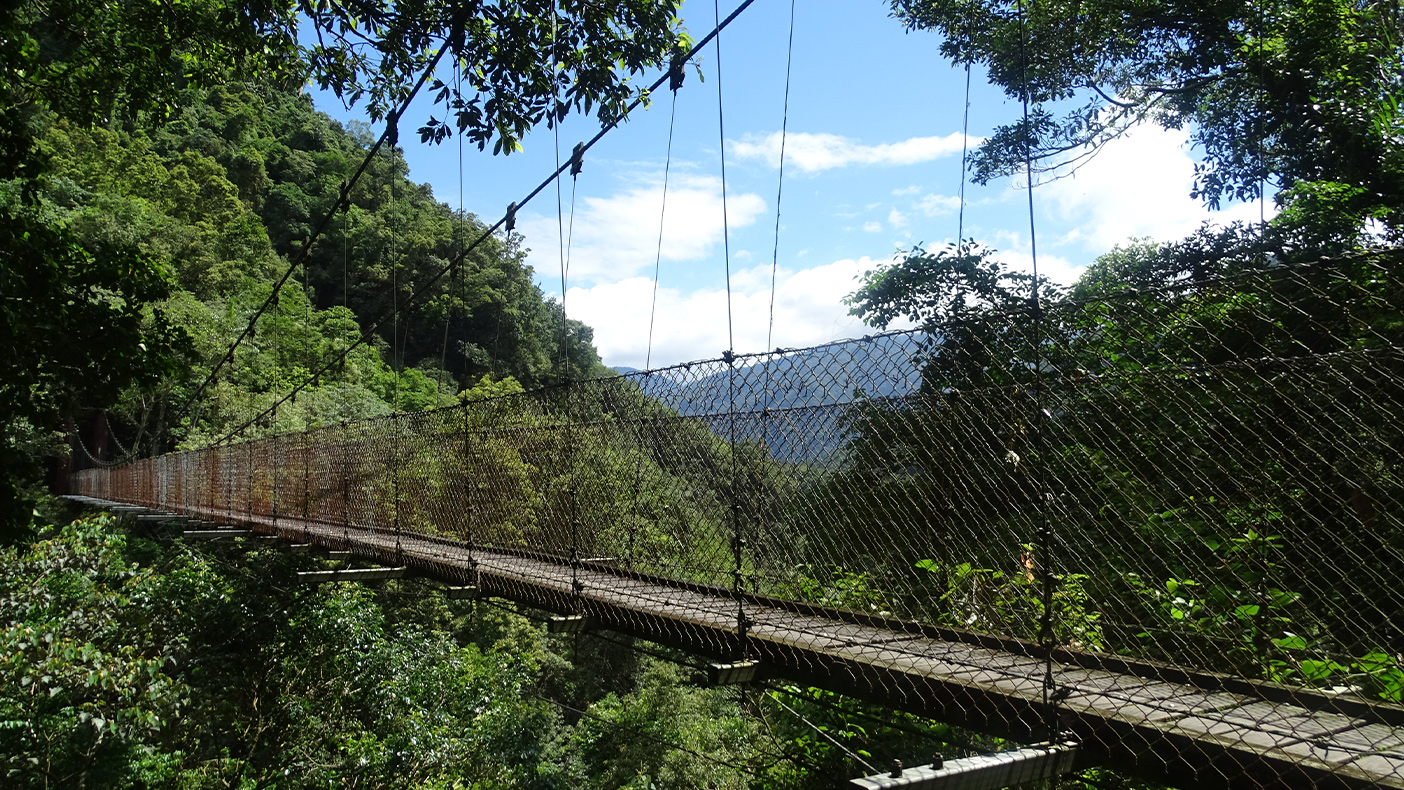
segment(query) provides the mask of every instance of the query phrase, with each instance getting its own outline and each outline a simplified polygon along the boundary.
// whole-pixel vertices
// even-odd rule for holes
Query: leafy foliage
[[[1353,190],[1344,203],[1357,217],[1376,216],[1396,235],[1404,218],[1404,151],[1399,134],[1404,87],[1399,46],[1404,25],[1397,3],[1332,0],[1287,3],[1166,1],[1140,4],[930,0],[893,0],[893,12],[911,28],[942,32],[941,52],[953,61],[985,64],[991,80],[1013,97],[1026,98],[1034,105],[1029,119],[996,129],[974,157],[974,177],[979,182],[1022,171],[1026,152],[1049,168],[1075,162],[1145,120],[1170,128],[1186,127],[1204,157],[1196,172],[1194,195],[1215,207],[1224,199],[1257,200],[1266,182],[1289,192],[1278,199],[1292,203],[1299,190],[1316,190],[1329,183]],[[1072,106],[1060,117],[1049,106]]]

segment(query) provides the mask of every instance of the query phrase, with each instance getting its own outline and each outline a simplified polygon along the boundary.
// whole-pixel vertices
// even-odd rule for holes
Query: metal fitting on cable
[[[517,202],[511,202],[508,206],[504,224],[504,228],[509,233],[515,229],[516,221]]]
[[[387,127],[385,137],[386,143],[392,147],[398,145],[398,116],[393,111],[386,117]]]
[[[570,175],[573,177],[577,176],[582,171],[583,165],[584,143],[581,142],[576,144],[573,150],[570,163]]]
[[[671,91],[675,92],[680,89],[683,85],[685,74],[685,51],[678,49],[674,51],[670,64],[669,71],[669,87]]]

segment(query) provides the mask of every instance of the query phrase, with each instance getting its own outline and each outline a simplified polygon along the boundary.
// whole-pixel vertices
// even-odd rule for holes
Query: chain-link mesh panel
[[[193,513],[420,569],[451,581],[728,659],[760,658],[784,674],[1017,738],[1049,738],[1058,727],[1073,730],[1089,751],[1142,774],[1184,782],[1404,786],[1404,361],[1404,286],[1389,266],[1364,260],[1253,272],[996,315],[964,316],[920,330],[579,382],[422,413],[397,415],[77,473],[73,489],[85,495]]]

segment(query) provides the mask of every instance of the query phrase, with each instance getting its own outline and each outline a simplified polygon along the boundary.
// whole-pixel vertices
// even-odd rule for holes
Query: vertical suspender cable
[[[569,380],[569,360],[567,348],[567,336],[568,328],[566,320],[567,274],[566,268],[564,214],[560,177],[562,170],[560,152],[559,125],[561,120],[558,105],[557,84],[557,43],[556,26],[557,5],[553,2],[551,69],[551,76],[553,89],[551,111],[549,120],[553,133],[556,170],[554,178],[557,207],[558,251],[561,294],[561,309],[558,348],[563,382]]]
[[[781,212],[788,120],[788,106],[790,94],[796,0],[791,0],[784,95],[782,115],[782,126],[775,219],[774,242],[772,256],[772,271],[767,338],[765,349],[770,349],[773,341],[773,329],[775,313],[775,300],[778,265],[778,247],[780,232]]]
[[[277,411],[275,406],[269,419],[268,427],[272,437],[259,442],[263,445],[272,444],[271,458],[273,467],[270,477],[270,498],[273,527],[276,533],[278,528],[279,502],[278,490],[281,467],[280,459],[277,450]],[[280,368],[285,362],[282,351],[281,341],[281,286],[275,286],[273,305],[273,328],[272,335],[275,357],[275,365]]]
[[[343,218],[343,287],[342,291],[343,307],[349,308],[349,251],[351,232],[350,213],[350,201],[348,193],[348,199],[341,207]]]
[[[721,173],[724,256],[726,280],[728,347],[722,356],[728,367],[728,441],[731,466],[731,478],[729,512],[732,527],[733,569],[733,594],[737,604],[737,629],[739,656],[743,661],[748,653],[747,634],[749,623],[741,596],[743,575],[741,522],[739,511],[738,489],[740,478],[736,442],[736,376],[729,249],[729,235],[725,159],[724,112],[722,84],[721,40],[719,2],[714,0],[714,11],[718,30],[715,41],[717,64],[716,69],[717,81],[719,145]]]
[[[721,178],[724,258],[726,281],[728,341],[728,350],[734,352],[735,347],[733,327],[729,248],[729,230],[725,157],[724,112],[722,85],[721,39],[720,28],[719,0],[714,0],[714,11],[717,21],[717,29],[715,38],[718,111],[719,145]]]
[[[561,187],[562,166],[560,152],[559,126],[562,120],[559,106],[557,69],[558,65],[558,4],[552,2],[551,53],[552,102],[549,120],[553,133],[556,172],[554,176],[557,208],[558,249],[561,292],[560,331],[558,341],[562,378],[562,392],[564,415],[567,422],[565,436],[565,467],[568,505],[570,560],[573,597],[578,615],[581,602],[580,595],[583,589],[579,574],[581,561],[577,491],[576,446],[578,441],[574,429],[574,418],[569,407],[572,393],[568,385],[570,380],[570,363],[568,349],[568,327],[566,313],[567,271],[563,197]],[[572,178],[578,170],[572,157]],[[574,183],[572,189],[572,226],[573,218]]]
[[[1057,738],[1057,703],[1054,693],[1056,685],[1053,675],[1053,653],[1055,642],[1052,612],[1054,577],[1053,536],[1048,512],[1051,496],[1048,484],[1048,461],[1045,450],[1047,413],[1044,406],[1043,311],[1038,267],[1033,192],[1034,188],[1032,140],[1028,123],[1030,88],[1027,53],[1027,26],[1024,0],[1019,0],[1017,8],[1020,39],[1021,95],[1024,124],[1023,154],[1027,184],[1027,196],[1033,281],[1030,305],[1033,323],[1032,341],[1034,405],[1034,455],[1037,460],[1037,544],[1043,572],[1041,582],[1042,613],[1040,627],[1040,641],[1044,656],[1044,678],[1042,686],[1042,702],[1046,735],[1050,741]]]
[[[773,346],[773,335],[778,267],[778,247],[780,235],[784,172],[788,124],[788,110],[791,82],[796,0],[791,0],[787,46],[784,97],[782,107],[782,129],[777,184],[774,236],[767,336],[765,349],[770,350]],[[766,453],[770,453],[771,443],[770,429],[772,424],[771,393],[775,355],[765,365],[765,379],[761,414],[763,447]],[[760,515],[761,525],[768,525],[770,516],[767,507]]]
[[[658,239],[655,257],[655,268],[652,288],[649,325],[647,337],[644,376],[650,376],[652,343],[654,332],[659,281],[661,276],[661,249],[665,232],[666,205],[671,165],[671,150],[674,136],[677,98],[677,91],[682,87],[685,74],[685,61],[676,52],[670,62],[669,72],[671,99],[668,135],[665,153],[665,167],[661,198]],[[629,522],[625,555],[626,566],[633,569],[635,550],[639,501],[646,442],[644,434],[647,421],[641,419],[638,423],[638,444],[632,517]]]
[[[1258,89],[1256,93],[1258,134],[1256,139],[1259,173],[1259,252],[1260,266],[1266,266],[1266,234],[1265,201],[1267,170],[1265,150],[1266,125],[1264,121],[1264,107],[1266,95],[1266,59],[1265,52],[1266,20],[1262,0],[1256,0],[1259,67],[1258,73]]]
[[[958,232],[956,241],[957,247],[957,255],[963,255],[965,244],[963,233],[963,224],[966,201],[965,197],[968,162],[968,136],[971,85],[971,63],[967,61],[965,69],[965,95],[963,111],[962,140],[962,151],[959,187]]]
[[[674,136],[677,90],[682,86],[685,65],[676,55],[670,66],[672,100],[670,110],[669,128],[665,159],[665,170],[662,188],[658,240],[656,250],[649,325],[646,349],[645,370],[651,370],[651,353],[655,322],[658,290],[661,271],[661,249],[664,235],[666,212],[666,206],[671,164],[671,150]]]
[[[391,473],[393,504],[393,526],[395,538],[395,565],[403,565],[402,527],[400,493],[401,444],[400,439],[400,394],[403,365],[403,351],[400,340],[399,309],[400,294],[398,284],[399,257],[396,191],[398,172],[396,152],[398,141],[398,116],[391,116],[388,121],[390,125],[387,136],[389,157],[390,235],[390,245],[392,280],[392,337],[391,352],[395,373],[395,385],[390,422],[392,438]]]

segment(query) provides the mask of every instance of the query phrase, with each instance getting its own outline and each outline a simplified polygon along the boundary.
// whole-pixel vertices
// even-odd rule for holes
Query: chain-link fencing
[[[1247,780],[1404,786],[1404,369],[1404,285],[1394,264],[1365,257],[1259,270],[953,320],[823,346],[709,360],[172,455],[75,474],[75,492],[223,521],[417,567],[453,581],[733,659],[763,658],[788,673],[1017,738],[1047,738],[1066,727],[1139,773],[1212,785]]]

